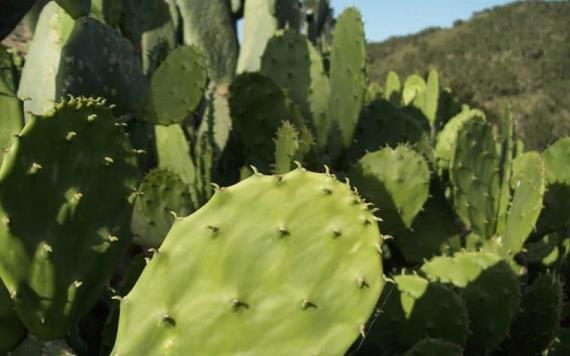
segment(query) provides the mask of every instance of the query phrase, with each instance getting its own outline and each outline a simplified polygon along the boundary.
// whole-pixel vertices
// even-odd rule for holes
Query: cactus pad
[[[468,334],[468,320],[467,311],[463,301],[450,287],[437,282],[431,282],[417,275],[401,275],[394,277],[395,285],[393,289],[386,287],[379,303],[381,307],[381,313],[373,325],[369,334],[365,340],[376,344],[381,351],[398,354],[404,352],[413,346],[419,340],[425,337],[440,338],[461,345],[466,341]]]
[[[480,117],[485,120],[484,114],[478,110],[466,110],[458,114],[449,120],[438,134],[434,151],[439,174],[441,174],[449,169],[451,158],[453,154],[457,137],[457,133],[458,131],[464,123],[470,120],[474,117]]]
[[[460,252],[451,257],[436,257],[423,265],[421,269],[429,279],[452,284],[459,288],[466,305],[470,321],[469,326],[471,333],[467,341],[467,350],[474,354],[482,354],[497,347],[506,337],[511,323],[520,303],[520,293],[516,276],[507,262],[501,259],[495,254],[483,252]]]
[[[563,295],[561,281],[556,277],[550,274],[546,274],[538,277],[523,295],[521,304],[521,308],[514,320],[510,330],[509,337],[504,346],[505,351],[510,355],[518,355],[525,356],[540,355],[554,340],[556,331],[559,326],[563,301]]]
[[[401,83],[398,74],[391,70],[387,75],[384,93],[385,99],[394,105],[400,105],[401,101]]]
[[[233,125],[246,151],[250,164],[254,164],[264,171],[269,171],[269,163],[273,161],[273,153],[275,149],[273,138],[284,120],[288,120],[299,128],[303,127],[303,119],[297,107],[281,88],[268,78],[258,73],[246,73],[238,76],[231,84],[229,102]]]
[[[108,98],[110,104],[116,105],[113,113],[120,114],[136,112],[139,108],[147,85],[138,56],[130,43],[113,29],[91,18],[82,17],[75,21],[52,1],[42,11],[31,46],[22,75],[19,91],[19,97],[30,98],[24,104],[25,110],[40,115],[52,109],[55,103],[68,95]]]
[[[129,198],[135,188],[136,172],[136,157],[121,126],[117,125],[109,109],[101,100],[78,98],[57,104],[55,110],[43,117],[35,117],[27,122],[16,143],[6,156],[0,174],[0,274],[14,302],[19,315],[28,329],[42,339],[60,337],[83,316],[98,299],[120,255],[130,240],[129,222],[132,208]]]
[[[352,143],[359,116],[363,105],[366,85],[366,76],[365,69],[366,61],[365,48],[366,44],[361,16],[356,8],[348,8],[342,12],[337,21],[333,35],[333,43],[330,58],[330,90],[329,117],[333,126],[332,135],[341,135],[334,140],[339,140],[341,148],[348,148]]]
[[[172,51],[158,69],[153,73],[149,88],[144,101],[139,118],[150,123],[166,125],[181,123],[196,110],[202,99],[207,81],[207,72],[201,55],[194,46],[183,46]]]
[[[278,129],[275,141],[275,160],[274,173],[279,174],[283,174],[289,172],[294,166],[294,161],[301,161],[299,156],[300,150],[299,135],[295,127],[287,121],[284,121],[282,126]]]
[[[176,216],[184,216],[188,215],[195,210],[188,187],[177,174],[168,170],[160,169],[156,169],[147,174],[139,190],[134,206],[131,227],[134,237],[134,243],[146,247],[157,247],[162,243]]]
[[[175,223],[160,249],[147,266],[132,291],[122,300],[119,328],[113,355],[150,354],[188,354],[211,355],[237,354],[281,355],[314,354],[340,355],[344,353],[358,336],[372,312],[383,286],[381,259],[379,252],[380,236],[374,217],[346,185],[339,182],[331,175],[308,172],[302,168],[281,176],[263,176],[257,173],[235,185],[217,191],[209,202],[193,214]]]
[[[366,198],[372,202],[380,210],[380,214],[383,220],[382,226],[385,231],[391,233],[406,228],[410,228],[415,218],[428,198],[430,173],[426,162],[421,155],[406,146],[401,145],[394,149],[387,147],[383,149],[366,155],[354,166],[350,170],[348,175],[352,182]]]
[[[433,192],[424,205],[423,209],[414,220],[411,228],[401,232],[394,234],[394,243],[407,262],[413,264],[418,264],[424,261],[442,253],[447,254],[460,248],[459,230],[454,222],[455,216],[448,206],[444,196]]]
[[[327,115],[329,94],[329,82],[324,70],[321,56],[307,39],[296,31],[292,30],[278,31],[268,43],[262,58],[261,73],[272,79],[275,83],[285,90],[298,107],[306,120],[312,123],[320,147],[324,148],[327,142],[330,126]]]
[[[506,225],[502,242],[506,252],[515,254],[521,251],[524,243],[534,228],[540,213],[545,189],[545,170],[541,155],[535,152],[528,152],[517,157],[513,162],[511,184],[514,191],[513,199],[507,216]]]
[[[450,178],[453,188],[453,195],[454,203],[457,213],[466,226],[482,237],[489,238],[495,233],[498,212],[500,191],[499,160],[492,131],[492,127],[479,116],[472,118],[462,124],[458,131],[450,166]]]

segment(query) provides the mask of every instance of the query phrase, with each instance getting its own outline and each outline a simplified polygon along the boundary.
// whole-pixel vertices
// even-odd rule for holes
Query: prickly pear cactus
[[[515,254],[521,251],[526,240],[533,230],[540,214],[545,188],[545,170],[543,161],[539,153],[533,152],[528,152],[517,157],[513,162],[511,184],[514,194],[507,216],[505,229],[502,241],[504,247],[504,251],[511,254]]]
[[[275,149],[273,138],[283,121],[287,120],[299,128],[303,127],[303,119],[297,107],[281,88],[268,78],[258,73],[245,73],[238,76],[231,84],[229,102],[233,125],[244,148],[250,164],[254,164],[263,171],[269,171],[269,164],[273,162]]]
[[[188,187],[177,174],[165,169],[155,169],[147,174],[140,187],[135,201],[131,226],[135,243],[144,247],[156,247],[160,245],[174,221],[175,217],[188,215],[195,210]]]
[[[261,73],[272,79],[275,83],[285,90],[299,108],[305,119],[309,121],[314,129],[319,146],[324,149],[327,143],[330,126],[327,115],[329,95],[329,82],[324,70],[321,56],[307,39],[297,31],[291,30],[277,32],[268,43],[262,58]]]
[[[15,142],[15,134],[19,132],[23,124],[23,117],[22,104],[18,99],[16,95],[15,85],[13,75],[13,65],[9,54],[4,47],[0,45],[0,150],[4,150],[10,147]],[[0,157],[1,162],[3,154]]]
[[[243,39],[237,64],[237,73],[252,72],[259,71],[261,64],[261,58],[268,42],[278,28],[278,24],[276,16],[276,8],[278,0],[247,0],[244,5],[244,12]]]
[[[520,303],[520,293],[517,279],[509,264],[494,254],[485,252],[460,252],[451,257],[443,256],[434,258],[421,267],[421,271],[426,275],[428,279],[451,284],[459,288],[468,310],[470,335],[467,340],[467,353],[482,354],[496,348],[506,338],[512,321]]]
[[[431,282],[417,275],[399,275],[394,277],[395,284],[393,288],[386,287],[379,303],[381,307],[381,313],[373,324],[371,330],[364,341],[377,345],[378,349],[391,354],[400,354],[411,348],[420,340],[425,337],[440,338],[461,345],[465,343],[469,332],[467,311],[463,301],[449,286],[436,282]]]
[[[195,206],[199,206],[199,197],[194,185],[197,181],[198,174],[196,164],[192,159],[190,153],[190,146],[185,136],[184,131],[180,125],[171,125],[167,126],[157,125],[154,128],[156,149],[158,164],[158,168],[167,169],[175,173],[181,178],[183,182],[189,186]]]
[[[429,124],[422,114],[418,115],[417,110],[412,111],[407,108],[402,108],[395,106],[384,100],[375,100],[364,108],[360,118],[355,136],[355,141],[351,147],[347,155],[351,159],[355,160],[359,158],[367,152],[374,152],[386,146],[394,147],[405,142],[427,157],[430,157],[432,149],[429,131]]]
[[[38,115],[53,109],[54,101],[59,95],[55,78],[60,67],[60,63],[64,61],[62,54],[63,49],[75,25],[75,21],[56,3],[52,1],[45,6],[40,14],[35,33],[28,52],[19,85],[18,96],[27,99],[24,103],[24,111]]]
[[[436,123],[440,91],[439,80],[439,76],[437,71],[431,70],[428,75],[426,86],[424,101],[424,104],[422,108],[422,111],[430,123],[433,128]]]
[[[550,356],[567,356],[570,352],[570,328],[560,328],[560,330],[558,331],[556,339],[553,344],[549,349],[547,355]]]
[[[549,231],[559,229],[564,226],[570,224],[570,187],[570,172],[567,170],[570,165],[570,138],[562,138],[557,141],[546,149],[542,154],[546,168],[547,182],[547,190],[544,199],[544,210],[542,210],[538,223],[539,229]]]
[[[558,277],[551,274],[547,274],[539,276],[522,296],[521,307],[514,320],[509,332],[509,336],[502,348],[510,355],[519,355],[523,356],[540,355],[554,340],[556,334],[556,330],[560,324],[561,312],[563,301],[563,295],[561,282]]]
[[[414,264],[420,264],[424,261],[438,255],[458,251],[461,247],[459,230],[455,222],[455,217],[448,205],[443,194],[436,192],[430,192],[430,196],[424,205],[421,212],[417,215],[412,224],[411,228],[394,234],[394,244],[407,262]]]
[[[350,169],[348,176],[352,182],[366,198],[372,202],[380,210],[383,221],[382,226],[385,231],[391,233],[403,229],[410,228],[415,218],[428,198],[430,177],[429,169],[426,162],[420,154],[406,146],[400,145],[394,149],[387,147],[378,151],[368,154],[361,158],[359,162]]]
[[[463,356],[463,350],[459,345],[440,339],[427,338],[420,341],[412,348],[405,353],[404,356]]]
[[[501,179],[501,188],[500,199],[497,223],[497,234],[502,235],[506,226],[507,214],[511,200],[511,187],[512,163],[514,152],[514,128],[511,105],[509,103],[505,108],[499,132],[499,140],[500,144],[499,148],[500,158],[499,171]]]
[[[135,188],[136,172],[136,157],[121,127],[116,124],[110,110],[102,100],[79,98],[56,104],[56,109],[46,116],[30,119],[20,134],[16,143],[5,157],[0,174],[0,274],[23,322],[33,334],[43,339],[62,337],[86,313],[99,298],[119,257],[130,240],[129,223],[132,208],[129,199]]]
[[[75,21],[52,1],[42,11],[25,65],[23,70],[18,95],[23,98],[30,98],[24,102],[25,111],[40,115],[52,109],[55,103],[68,95],[76,96],[103,97],[108,99],[110,104],[117,105],[113,112],[119,115],[135,112],[139,109],[147,85],[138,56],[130,43],[113,29],[91,18],[82,17]]]
[[[400,105],[401,101],[401,83],[399,77],[396,72],[390,71],[387,76],[384,93],[385,99],[394,105]]]
[[[231,11],[231,5],[225,0],[211,0],[207,1],[199,0],[175,0],[182,19],[184,43],[188,45],[193,45],[200,49],[205,55],[208,68],[208,75],[210,79],[217,83],[229,83],[235,74],[239,49],[239,45],[236,30]]]
[[[147,266],[133,289],[122,301],[118,335],[112,355],[151,354],[192,354],[209,355],[242,354],[277,355],[315,354],[343,355],[365,327],[383,287],[381,257],[378,250],[381,238],[374,217],[347,185],[338,182],[333,176],[297,169],[283,176],[263,176],[258,173],[233,186],[218,190],[209,202],[190,216],[175,222],[163,244]]]
[[[180,124],[196,110],[203,97],[207,81],[207,73],[202,56],[194,46],[183,46],[172,51],[152,76],[139,117],[140,119],[150,123],[163,125]]]
[[[402,91],[402,105],[412,105],[421,110],[424,105],[425,101],[426,83],[424,79],[419,75],[413,74],[407,78],[404,84]]]
[[[467,227],[480,236],[486,238],[492,237],[495,231],[498,213],[500,191],[499,160],[491,127],[479,115],[463,123],[458,130],[450,165],[450,178],[453,188],[453,195],[454,203],[457,213]]]
[[[18,344],[23,339],[26,334],[26,330],[20,321],[15,310],[9,294],[0,280],[0,353],[10,350]]]
[[[341,135],[330,144],[341,145],[333,151],[347,148],[352,144],[359,116],[363,105],[366,86],[366,74],[365,70],[366,60],[365,48],[366,44],[361,16],[357,8],[348,8],[338,17],[333,36],[333,43],[330,58],[330,87],[329,118],[332,128],[331,135]]]
[[[301,161],[303,157],[299,157],[300,151],[299,135],[295,127],[290,122],[284,121],[282,126],[278,129],[275,141],[275,159],[274,174],[283,174],[292,170],[295,165],[295,161]]]
[[[117,9],[113,9],[113,7],[122,7],[119,11],[120,26],[124,35],[131,40],[133,44],[141,53],[144,72],[148,75],[152,73],[161,63],[165,59],[169,52],[175,48],[177,44],[177,25],[178,13],[173,0],[97,0],[103,4],[94,3],[92,7],[97,7],[102,14],[97,18],[104,16],[107,18],[116,16]]]
[[[479,117],[485,119],[484,113],[478,110],[466,110],[458,114],[449,120],[445,125],[442,130],[438,133],[434,150],[434,154],[436,159],[438,173],[441,175],[449,169],[451,158],[455,148],[455,144],[457,140],[457,134],[462,125],[466,122],[473,119],[475,117]]]

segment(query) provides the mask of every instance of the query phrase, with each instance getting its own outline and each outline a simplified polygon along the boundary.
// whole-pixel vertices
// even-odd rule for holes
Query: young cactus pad
[[[313,173],[300,168],[281,176],[265,176],[257,173],[235,185],[217,191],[209,202],[193,214],[174,223],[162,246],[149,263],[131,292],[122,300],[118,334],[112,355],[301,355],[343,355],[360,333],[364,332],[366,322],[373,310],[383,286],[380,246],[381,238],[375,218],[366,205],[345,185],[328,174]]]
[[[196,48],[192,46],[183,46],[172,51],[166,59],[154,73],[142,108],[141,119],[150,123],[166,125],[182,123],[188,116],[194,112],[202,100],[207,80],[207,74],[203,58]]]
[[[131,229],[134,236],[134,243],[144,247],[156,247],[160,245],[168,232],[176,216],[185,216],[195,210],[190,193],[188,185],[183,182],[179,175],[169,170],[163,169],[155,169],[146,175],[137,195],[133,211],[133,216],[131,224]]]
[[[136,174],[136,157],[121,126],[116,125],[110,109],[100,99],[72,99],[67,102],[56,104],[56,109],[45,116],[31,118],[18,136],[17,141],[5,157],[0,174],[0,276],[4,282],[23,322],[32,333],[42,339],[62,337],[97,301],[107,282],[120,255],[130,240],[129,223],[132,208],[129,198],[135,188]]]

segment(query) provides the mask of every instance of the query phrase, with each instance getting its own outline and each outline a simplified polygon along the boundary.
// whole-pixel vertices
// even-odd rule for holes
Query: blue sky
[[[381,41],[393,36],[404,35],[414,33],[426,28],[435,26],[442,27],[450,27],[456,19],[468,19],[476,11],[492,7],[496,5],[503,5],[513,1],[511,0],[330,0],[337,16],[345,8],[349,6],[355,6],[361,10],[365,24],[366,37],[370,41]]]

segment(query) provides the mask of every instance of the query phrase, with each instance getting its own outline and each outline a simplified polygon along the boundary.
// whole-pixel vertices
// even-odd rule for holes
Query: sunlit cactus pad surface
[[[122,301],[118,335],[113,355],[299,355],[342,355],[362,332],[383,287],[380,247],[381,237],[373,215],[348,186],[327,173],[312,173],[300,168],[282,176],[267,176],[256,174],[236,185],[218,190],[211,200],[194,214],[175,223],[162,246],[149,263],[132,291]]]

